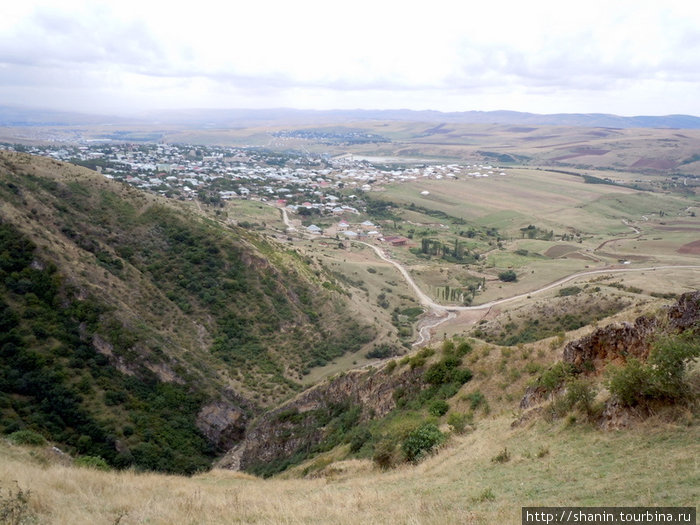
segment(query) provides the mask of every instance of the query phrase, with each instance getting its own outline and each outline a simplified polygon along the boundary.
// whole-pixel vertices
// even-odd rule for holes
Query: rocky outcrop
[[[689,293],[683,294],[678,300],[676,304],[669,307],[667,315],[670,323],[674,328],[682,331],[700,324],[700,291],[696,291]]]
[[[656,335],[662,333],[676,333],[700,326],[700,290],[683,294],[676,303],[666,308],[665,313],[657,317],[639,316],[633,323],[611,324],[596,330],[587,336],[567,344],[563,351],[563,362],[571,365],[574,373],[588,375],[599,375],[609,363],[623,363],[631,358],[645,360],[648,356]],[[623,407],[613,399],[608,402],[600,419],[600,427],[605,428],[620,428],[627,425],[631,417],[642,417],[630,411],[629,407]],[[560,394],[563,389],[563,385],[549,392],[541,386],[533,385],[527,389],[520,403],[520,410],[530,410]],[[516,424],[526,420],[526,412]]]
[[[614,362],[622,362],[631,357],[646,359],[650,350],[652,337],[659,323],[658,319],[647,317],[639,317],[632,323],[612,324],[596,330],[589,335],[567,344],[563,352],[563,361],[574,366],[576,370],[586,373],[592,373],[602,370],[607,363]]]
[[[209,403],[203,406],[199,412],[196,419],[196,426],[204,435],[207,439],[207,441],[215,446],[220,450],[228,450],[243,438],[249,419],[245,411],[229,402],[220,400]]]
[[[360,410],[359,421],[384,416],[396,406],[394,391],[398,389],[410,390],[422,387],[422,369],[417,368],[413,370],[398,371],[388,374],[380,370],[370,369],[350,371],[304,392],[276,409],[262,415],[250,425],[242,442],[224,456],[217,466],[237,470],[244,470],[254,465],[289,458],[300,451],[309,450],[322,441],[326,434],[323,422],[333,411],[340,412],[353,408]]]
[[[563,352],[563,361],[574,366],[577,371],[588,374],[600,372],[610,362],[623,362],[632,357],[645,360],[648,356],[656,332],[665,330],[676,331],[683,331],[697,325],[700,321],[700,290],[682,295],[675,304],[667,308],[665,317],[638,317],[633,323],[613,324],[598,329],[589,335],[567,344]]]

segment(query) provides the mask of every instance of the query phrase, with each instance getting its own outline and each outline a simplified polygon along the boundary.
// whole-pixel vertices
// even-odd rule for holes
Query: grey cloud
[[[161,47],[142,21],[133,21],[125,22],[112,18],[108,11],[93,9],[84,13],[70,14],[56,10],[36,12],[10,33],[0,37],[0,62],[38,66],[62,64],[83,65],[112,63],[145,69],[162,60],[165,54]]]

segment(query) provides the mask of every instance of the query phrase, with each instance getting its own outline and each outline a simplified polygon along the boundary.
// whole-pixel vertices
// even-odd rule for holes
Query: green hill
[[[101,456],[111,464],[189,473],[208,466],[216,453],[231,446],[241,436],[251,415],[299,390],[305,371],[371,341],[374,331],[353,321],[343,293],[321,286],[329,280],[322,269],[293,251],[282,249],[254,232],[202,218],[181,205],[114,183],[90,171],[42,158],[0,151],[0,430],[6,433],[28,428],[81,454]]]

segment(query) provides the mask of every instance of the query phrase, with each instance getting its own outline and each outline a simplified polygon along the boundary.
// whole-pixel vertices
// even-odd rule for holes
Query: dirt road
[[[434,321],[422,326],[419,331],[419,337],[413,345],[417,346],[427,343],[430,339],[430,330],[454,318],[455,312],[487,310],[498,305],[544,292],[581,277],[610,273],[617,273],[679,269],[700,269],[700,266],[692,265],[683,265],[675,266],[671,265],[640,268],[611,268],[579,272],[557,280],[535,290],[473,306],[447,306],[436,303],[420,289],[404,266],[387,256],[385,252],[378,247],[361,241],[353,241],[371,248],[383,260],[395,266],[400,272],[406,281],[413,289],[421,304],[429,309],[438,318]]]

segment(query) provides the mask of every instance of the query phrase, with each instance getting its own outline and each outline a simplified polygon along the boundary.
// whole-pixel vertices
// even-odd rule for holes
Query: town
[[[427,179],[477,178],[506,175],[499,168],[486,164],[382,164],[349,155],[331,156],[294,152],[281,152],[257,148],[240,148],[176,144],[141,144],[92,141],[85,144],[55,144],[44,146],[30,146],[14,144],[0,144],[0,148],[52,158],[93,169],[108,178],[168,197],[183,200],[196,200],[215,206],[232,199],[251,199],[270,203],[301,215],[336,216],[364,213],[365,201],[361,196],[368,192],[380,191],[384,185]],[[363,224],[359,235],[379,235],[373,224]],[[348,223],[341,220],[336,228],[351,237],[353,232],[347,231]],[[308,232],[320,234],[320,229],[313,227]]]

